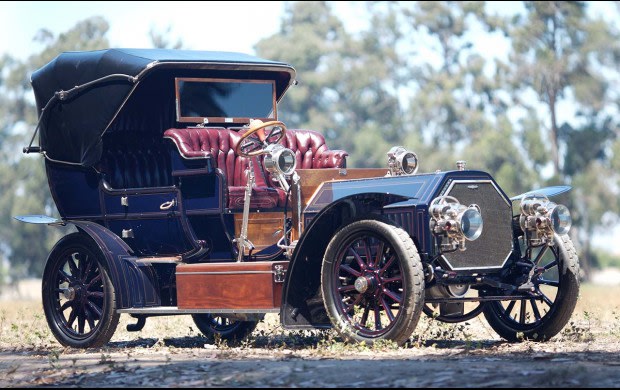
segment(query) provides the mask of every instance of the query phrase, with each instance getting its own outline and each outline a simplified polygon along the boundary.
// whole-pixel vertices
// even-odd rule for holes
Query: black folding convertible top
[[[264,71],[275,81],[278,101],[295,77],[295,71],[290,65],[239,53],[157,49],[109,49],[89,52],[65,52],[31,75],[39,116],[45,110],[41,118],[40,129],[40,146],[50,159],[90,166],[96,163],[100,156],[101,138],[124,104],[143,79],[154,70],[165,69],[192,69],[240,71]]]

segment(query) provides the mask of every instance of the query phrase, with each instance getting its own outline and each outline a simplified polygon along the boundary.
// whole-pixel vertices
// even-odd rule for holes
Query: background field
[[[352,387],[367,386],[488,386],[492,387],[565,386],[620,386],[620,286],[585,284],[582,288],[578,306],[570,322],[561,333],[549,342],[511,344],[501,341],[481,317],[463,324],[449,325],[422,318],[409,344],[399,348],[388,343],[372,348],[359,345],[346,345],[332,332],[288,332],[281,328],[275,315],[268,316],[247,341],[237,346],[207,345],[188,316],[149,319],[143,332],[129,333],[124,328],[132,319],[124,314],[118,329],[111,342],[104,348],[86,351],[62,348],[48,330],[40,300],[3,299],[0,303],[0,386],[53,385],[82,386],[265,386],[270,387],[293,386]],[[36,296],[38,292],[37,281],[32,281],[26,290]]]

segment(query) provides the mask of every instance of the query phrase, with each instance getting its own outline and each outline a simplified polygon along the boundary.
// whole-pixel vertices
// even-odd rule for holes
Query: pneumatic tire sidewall
[[[52,333],[62,346],[77,348],[98,348],[109,342],[118,325],[120,314],[116,312],[116,299],[114,287],[104,260],[103,255],[91,238],[82,233],[77,232],[68,235],[60,239],[50,253],[46,262],[42,280],[42,301],[46,319]],[[59,313],[57,299],[59,293],[55,291],[58,287],[56,285],[57,275],[65,260],[72,253],[88,253],[93,256],[100,272],[103,286],[103,307],[101,318],[90,335],[82,337],[71,331],[63,319],[63,314]]]
[[[500,302],[489,302],[485,307],[483,313],[490,326],[497,332],[499,336],[511,342],[517,342],[525,340],[540,341],[547,341],[559,333],[569,321],[574,311],[578,299],[580,286],[579,277],[579,263],[577,254],[571,239],[566,235],[554,235],[554,244],[558,247],[559,260],[558,268],[560,272],[559,279],[560,283],[555,301],[549,311],[544,315],[540,321],[529,326],[520,326],[512,319],[507,316]]]
[[[354,222],[344,227],[337,232],[329,243],[324,256],[321,273],[321,290],[326,311],[333,326],[347,342],[361,342],[369,345],[381,340],[389,340],[401,345],[407,341],[413,332],[419,320],[422,310],[424,295],[424,281],[421,261],[416,247],[411,238],[404,230],[379,220],[368,219]],[[374,337],[366,335],[352,324],[349,317],[343,314],[338,301],[340,297],[337,293],[338,280],[336,276],[337,258],[341,253],[343,245],[347,244],[353,237],[362,237],[366,234],[383,240],[393,248],[402,273],[403,293],[401,307],[396,318],[385,333]]]

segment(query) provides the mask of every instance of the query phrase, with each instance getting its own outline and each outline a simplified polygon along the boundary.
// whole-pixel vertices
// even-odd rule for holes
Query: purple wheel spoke
[[[363,242],[365,247],[366,267],[371,266],[372,266],[373,262],[372,258],[370,241],[370,237],[366,237]]]
[[[83,308],[78,316],[78,331],[80,334],[84,334],[85,332],[85,325],[86,317]]]
[[[541,320],[541,316],[535,300],[533,299],[530,300],[530,301],[536,321],[540,321]]]
[[[550,307],[554,304],[553,303],[539,288],[537,291],[541,296],[542,300]]]
[[[511,301],[509,305],[507,306],[506,311],[507,316],[510,317],[512,311],[516,303],[516,301]]]
[[[79,271],[78,267],[75,263],[73,256],[70,256],[68,260],[69,267],[71,271],[72,276],[76,279],[79,278]]]
[[[552,268],[558,265],[558,261],[556,260],[554,260],[554,261],[548,264],[544,267],[544,271],[547,271]]]
[[[381,275],[386,272],[385,271],[389,269],[389,268],[394,262],[396,258],[395,255],[391,255],[386,264],[380,270],[379,275]]]
[[[345,312],[348,313],[354,309],[361,301],[363,298],[363,294],[359,293],[357,296],[351,304],[345,304]]]
[[[525,324],[526,316],[526,307],[527,301],[523,300],[521,301],[520,302],[520,316],[519,321],[521,324]]]
[[[89,325],[90,329],[90,331],[94,330],[95,326],[95,324],[93,316],[88,307],[86,307],[85,310],[86,315],[86,319]]]
[[[84,281],[86,268],[90,262],[87,260],[89,260],[88,255],[84,254],[82,259],[80,260],[78,265],[77,265],[79,273],[79,280],[83,282]]]
[[[64,270],[60,269],[59,269],[58,273],[60,277],[68,283],[71,283],[75,281],[75,280],[72,276],[67,274]]]
[[[536,267],[546,252],[548,248],[546,245],[545,247],[541,248],[539,252],[533,262],[535,265]]]
[[[67,322],[69,328],[72,328],[76,318],[77,318],[77,309],[74,307],[71,312],[69,316],[69,318]]]
[[[387,304],[384,297],[382,297],[380,301],[382,306],[386,313],[390,322],[393,322],[395,318],[390,308]]]
[[[83,274],[81,279],[82,283],[86,283],[86,282],[91,271],[93,261],[89,261],[85,263],[87,264],[86,265],[84,270],[84,274]]]
[[[370,310],[369,305],[367,305],[364,309],[364,310],[360,324],[361,326],[366,327],[366,323],[367,323]]]
[[[362,271],[366,269],[366,265],[359,255],[353,248],[354,247],[350,247],[349,250],[352,254],[360,267],[360,268]]]
[[[94,284],[102,279],[102,278],[101,274],[98,274],[94,279],[90,281],[88,285],[86,286],[86,290],[89,290]]]
[[[60,307],[60,311],[61,313],[63,312],[67,309],[73,306],[74,302],[74,300],[71,300],[66,302]]]
[[[383,255],[385,248],[385,242],[381,241],[380,241],[379,245],[378,245],[376,257],[374,262],[373,267],[374,268],[376,269],[381,263],[382,258],[383,260]]]
[[[539,283],[541,284],[550,286],[555,287],[559,287],[559,281],[554,281],[543,279],[539,279],[538,282]]]
[[[374,309],[375,329],[378,330],[383,328],[381,322],[380,313],[380,308],[376,303]]]
[[[341,264],[340,267],[340,269],[356,277],[357,277],[361,276],[361,272],[359,272],[353,269],[347,265]]]
[[[389,297],[394,301],[400,304],[402,301],[402,297],[398,294],[388,289],[384,289],[384,294]]]
[[[104,293],[102,292],[87,292],[87,297],[92,298],[90,297],[97,298],[104,298]]]
[[[350,285],[348,286],[339,287],[338,290],[338,291],[342,293],[345,292],[355,291],[356,289],[354,285]]]
[[[102,309],[96,305],[92,302],[91,301],[87,301],[87,305],[88,307],[95,316],[95,319],[101,319],[102,315]]]

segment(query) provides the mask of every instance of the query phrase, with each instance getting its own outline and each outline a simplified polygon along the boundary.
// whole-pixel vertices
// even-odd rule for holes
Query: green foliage
[[[292,88],[279,108],[280,117],[292,128],[301,127],[320,129],[329,141],[337,138],[336,147],[347,150],[351,154],[350,165],[359,167],[384,165],[385,153],[390,149],[387,145],[401,140],[402,118],[397,97],[394,93],[394,81],[390,79],[397,61],[393,46],[389,45],[390,37],[390,22],[377,21],[373,31],[364,32],[355,38],[344,30],[342,23],[325,2],[296,2],[288,5],[279,33],[258,42],[256,49],[259,56],[291,63],[296,67],[299,84]]]
[[[33,55],[23,62],[5,56],[0,62],[0,139],[0,186],[3,190],[0,194],[0,239],[0,258],[7,258],[11,265],[10,274],[13,279],[29,276],[41,276],[45,260],[53,244],[64,233],[60,230],[39,225],[23,224],[11,218],[16,215],[31,214],[43,214],[58,215],[48,188],[44,168],[43,159],[37,156],[22,156],[20,152],[22,147],[28,144],[37,119],[30,82],[30,74],[64,51],[77,50],[92,50],[108,47],[108,42],[105,36],[109,26],[105,20],[99,17],[93,17],[80,22],[66,32],[55,36],[47,30],[40,30],[35,39],[46,46],[41,53]]]

